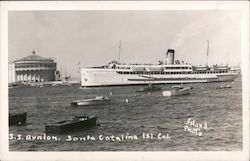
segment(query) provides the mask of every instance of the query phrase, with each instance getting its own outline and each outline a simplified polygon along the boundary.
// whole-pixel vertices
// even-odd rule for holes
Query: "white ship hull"
[[[104,69],[86,68],[82,68],[81,71],[81,86],[86,87],[108,86],[127,85],[131,85],[148,84],[149,82],[153,84],[166,84],[187,83],[198,83],[215,82],[228,81],[232,81],[237,77],[238,73],[229,72],[225,73],[216,73],[194,74],[173,74],[169,75],[165,74],[152,75],[146,74],[119,74],[116,69]]]

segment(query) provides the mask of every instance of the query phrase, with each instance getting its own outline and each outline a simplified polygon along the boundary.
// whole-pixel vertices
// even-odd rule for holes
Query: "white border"
[[[1,8],[1,52],[0,58],[1,64],[0,100],[1,104],[0,113],[0,121],[1,125],[0,136],[0,160],[79,160],[179,160],[177,161],[186,160],[225,160],[229,161],[234,160],[241,161],[242,160],[249,161],[249,2],[245,1],[210,1],[177,1],[175,2],[157,1],[94,1],[56,2],[57,1],[50,2],[40,1],[32,2],[26,1],[22,2],[18,1],[14,2],[15,1],[4,2],[0,2]],[[242,82],[243,108],[243,151],[233,152],[222,151],[216,152],[198,152],[194,151],[188,152],[189,151],[167,152],[9,152],[8,147],[8,124],[6,123],[8,119],[8,49],[8,11],[37,10],[206,10],[223,9],[227,10],[232,9],[241,11],[241,42],[242,69],[242,75],[243,84]]]

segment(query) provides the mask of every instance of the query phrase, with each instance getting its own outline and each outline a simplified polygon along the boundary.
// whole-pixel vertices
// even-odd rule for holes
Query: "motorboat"
[[[75,107],[79,106],[83,106],[96,105],[104,105],[109,104],[111,103],[111,99],[106,96],[97,96],[94,98],[86,99],[76,100],[72,102],[71,101],[71,106]]]
[[[9,115],[9,126],[19,126],[26,125],[26,120],[27,114],[25,111],[24,113],[10,114]]]
[[[71,120],[67,120],[58,122],[51,124],[46,125],[45,127],[46,133],[59,134],[61,134],[71,132],[84,130],[84,129],[96,126],[97,124],[97,117],[95,116],[76,116]]]
[[[148,86],[138,89],[136,92],[150,92],[157,91],[161,91],[161,87],[153,85],[154,84],[148,84]]]
[[[174,96],[185,95],[190,94],[190,92],[192,88],[190,87],[177,86],[173,86],[171,90],[163,91],[163,96]]]

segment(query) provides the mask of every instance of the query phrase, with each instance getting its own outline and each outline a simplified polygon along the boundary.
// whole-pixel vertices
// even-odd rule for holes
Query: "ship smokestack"
[[[174,64],[174,56],[175,50],[171,49],[168,49],[167,53],[166,54],[166,64]]]

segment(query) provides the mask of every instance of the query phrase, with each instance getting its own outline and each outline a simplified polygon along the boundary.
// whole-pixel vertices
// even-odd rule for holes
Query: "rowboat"
[[[80,100],[76,100],[72,102],[71,101],[71,106],[75,107],[79,106],[83,106],[96,105],[104,105],[109,104],[111,103],[111,99],[106,96],[96,96],[95,98],[85,99]]]
[[[27,113],[25,112],[23,113],[13,114],[9,114],[9,126],[13,126],[18,125],[16,126],[26,125],[26,121]]]
[[[230,88],[232,87],[228,84],[229,85],[225,85],[216,87],[216,89],[222,89],[226,88]]]
[[[163,96],[174,96],[185,95],[190,94],[191,88],[192,87],[188,87],[176,86],[171,87],[174,88],[172,90],[164,91],[163,92]]]
[[[51,124],[49,124],[45,126],[46,132],[47,133],[59,134],[71,132],[84,130],[84,129],[96,126],[97,117],[95,116],[76,116],[72,119],[74,120],[67,120],[58,122]]]

